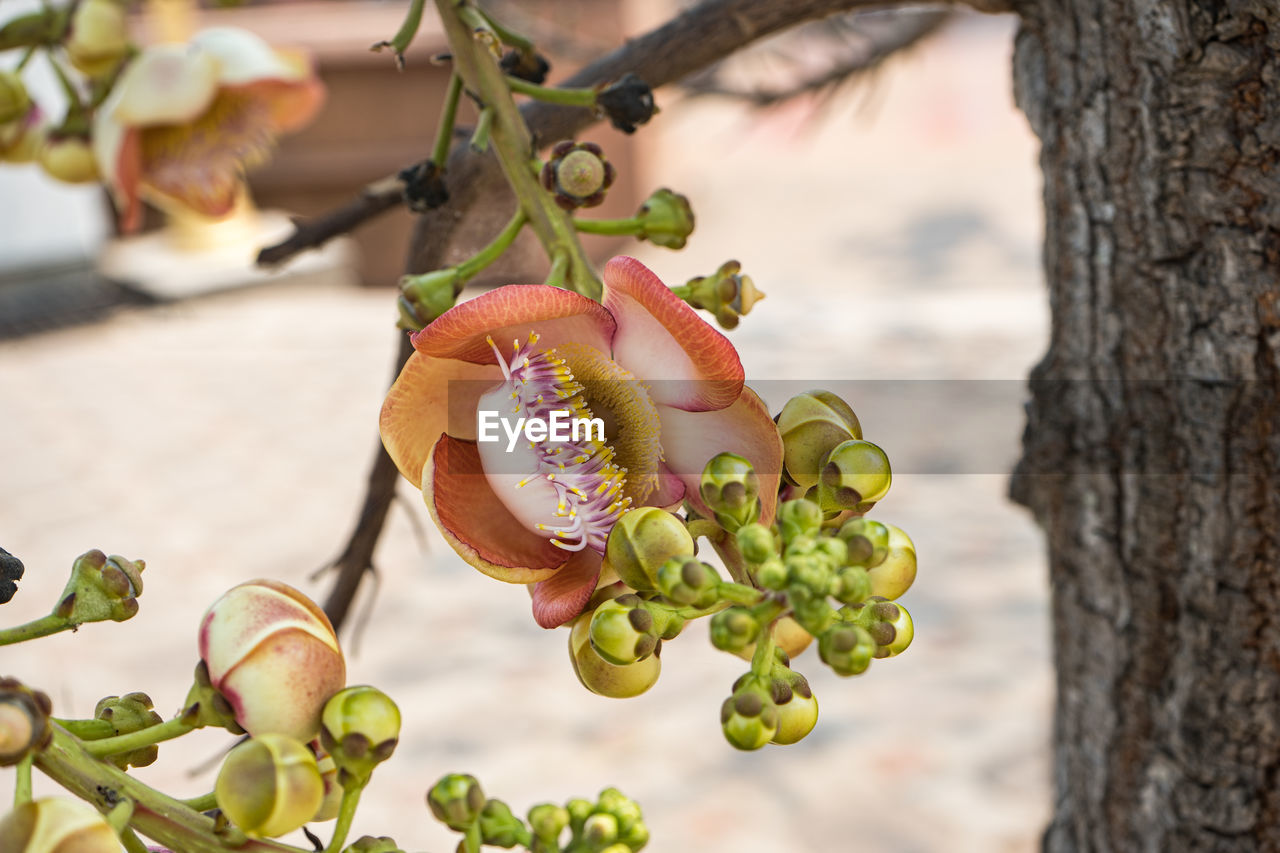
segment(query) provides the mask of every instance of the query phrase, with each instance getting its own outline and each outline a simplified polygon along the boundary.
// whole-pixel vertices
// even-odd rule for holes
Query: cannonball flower
[[[299,591],[278,581],[259,579],[236,586],[219,598],[207,611],[200,624],[198,643],[200,657],[207,666],[210,683],[231,705],[237,723],[251,735],[282,734],[304,742],[316,737],[320,729],[321,713],[326,701],[345,686],[345,661],[331,623],[319,607]]]
[[[697,488],[704,465],[719,452],[731,451],[750,459],[760,477],[764,524],[772,521],[783,447],[765,405],[744,383],[743,367],[733,346],[638,261],[620,256],[605,266],[602,303],[547,285],[509,285],[451,308],[412,338],[415,350],[385,400],[380,423],[384,444],[403,476],[421,488],[428,508],[445,538],[463,559],[494,579],[532,585],[533,616],[544,628],[561,625],[580,614],[597,585],[608,533],[621,514],[639,506],[675,507],[684,499],[709,517]],[[605,435],[582,430],[572,441],[542,440],[529,428],[519,441],[479,440],[481,415],[495,412],[506,430],[521,417],[551,421],[555,412],[570,412],[573,418],[600,418]]]
[[[140,222],[142,196],[160,206],[175,206],[215,218],[229,213],[235,203],[243,170],[266,160],[277,136],[301,127],[313,117],[323,101],[324,89],[306,59],[276,51],[252,33],[232,28],[215,28],[199,32],[187,45],[164,44],[148,47],[129,64],[108,99],[95,114],[94,145],[104,178],[115,199],[124,229],[134,229]]]

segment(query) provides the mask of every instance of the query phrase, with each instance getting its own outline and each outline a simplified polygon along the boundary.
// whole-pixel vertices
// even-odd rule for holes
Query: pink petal
[[[595,301],[568,290],[544,285],[509,285],[488,292],[455,306],[414,336],[413,343],[419,352],[433,357],[457,359],[480,364],[494,364],[496,359],[485,337],[492,336],[504,353],[509,353],[512,341],[518,339],[522,344],[531,332],[536,332],[547,347],[569,342],[581,343],[607,353],[615,327],[612,317]]]
[[[502,375],[497,365],[478,365],[452,360],[431,358],[415,352],[405,364],[383,403],[379,424],[383,443],[401,473],[417,487],[421,487],[423,467],[441,434],[448,432],[456,438],[471,440],[475,438],[477,404],[482,394],[502,380]]]
[[[590,549],[585,549],[574,554],[571,559],[548,579],[535,583],[532,593],[532,608],[535,621],[543,628],[555,628],[571,620],[581,613],[596,588],[600,573],[602,561],[601,556]]]
[[[551,544],[549,540],[526,530],[505,507],[488,484],[475,443],[455,439],[446,434],[437,441],[422,477],[424,499],[433,518],[447,541],[465,561],[491,577],[511,583],[531,583],[552,577],[567,560],[567,553]]]
[[[706,411],[726,408],[737,399],[743,385],[744,373],[737,352],[728,340],[698,316],[694,309],[670,291],[655,274],[634,258],[616,256],[604,267],[604,304],[618,325],[612,344],[612,355],[617,362],[648,383],[654,402],[690,411]]]
[[[723,410],[710,412],[688,412],[669,407],[660,407],[662,422],[662,440],[667,465],[684,483],[687,489],[685,497],[702,515],[712,515],[698,495],[702,470],[711,458],[721,452],[735,452],[751,462],[759,479],[762,504],[761,523],[772,523],[776,504],[776,497],[782,470],[783,444],[766,406],[752,390],[745,387],[737,402]]]
[[[686,493],[686,488],[683,481],[665,463],[659,462],[657,478],[657,486],[654,492],[646,497],[644,503],[648,505],[666,508],[676,507],[682,501]]]

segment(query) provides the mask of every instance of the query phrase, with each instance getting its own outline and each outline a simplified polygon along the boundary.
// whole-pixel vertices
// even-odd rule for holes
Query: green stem
[[[705,616],[712,615],[726,609],[731,606],[731,602],[727,601],[720,601],[706,608],[701,609],[689,607],[677,609],[673,611],[676,615],[686,620],[701,618]]]
[[[53,69],[68,101],[67,116],[63,123],[64,127],[72,124],[74,119],[80,118],[84,112],[84,105],[79,92],[60,63],[53,55],[49,53],[47,57],[48,63]]]
[[[552,260],[560,249],[567,254],[566,286],[597,301],[601,298],[602,286],[583,250],[569,215],[555,204],[554,197],[540,186],[537,173],[529,166],[534,154],[532,137],[514,101],[505,77],[490,47],[493,33],[473,6],[459,5],[458,0],[434,0],[451,48],[456,72],[462,76],[468,89],[476,93],[483,104],[493,111],[491,137],[493,149],[509,185],[521,204],[533,230]],[[484,33],[478,36],[475,30],[477,23],[485,27]]]
[[[29,753],[15,766],[16,773],[14,795],[14,803],[15,807],[31,801],[32,797],[32,776],[31,771],[34,757]]]
[[[561,105],[595,108],[597,100],[597,91],[589,88],[562,88],[541,86],[513,76],[505,75],[507,86],[513,91],[545,102]]]
[[[104,817],[115,832],[119,835],[126,829],[134,811],[134,804],[131,800],[125,799],[116,803]]]
[[[109,721],[101,719],[72,719],[66,720],[53,717],[54,722],[81,740],[98,740],[115,735],[115,728]]]
[[[178,737],[192,731],[196,727],[183,722],[176,717],[160,724],[130,733],[88,742],[84,744],[85,750],[92,755],[102,757],[128,752]]]
[[[626,219],[592,220],[574,219],[574,226],[580,232],[601,235],[622,236],[635,236],[644,232],[644,223],[637,218],[628,218]]]
[[[463,848],[466,853],[481,853],[481,849],[483,841],[483,836],[478,821],[470,826],[465,832],[463,839]]]
[[[756,675],[762,678],[770,678],[773,672],[774,654],[773,621],[762,621],[762,625],[756,640],[756,644],[751,663],[751,671]]]
[[[561,251],[556,251],[553,256],[550,270],[544,282],[547,285],[557,287],[564,287],[569,260],[567,252]]]
[[[350,829],[360,798],[364,785],[360,784],[344,789],[339,811],[331,840],[323,853],[338,853],[342,848]]]
[[[218,807],[216,796],[215,792],[210,792],[203,795],[180,801],[187,807],[196,812],[206,812]]]
[[[457,110],[463,86],[461,77],[455,74],[451,78],[442,110],[433,148],[432,160],[441,170],[445,167],[452,144],[452,139],[456,118]]]
[[[403,65],[403,55],[412,42],[419,29],[425,5],[425,0],[411,0],[407,14],[399,29],[390,41],[375,45],[375,49],[385,46],[391,47],[395,52],[398,64]]]
[[[481,110],[470,141],[470,147],[477,152],[481,153],[488,152],[494,112],[491,108],[486,107]]]
[[[533,42],[528,38],[508,28],[483,9],[479,8],[478,10],[489,26],[502,42],[523,52],[532,53],[535,49]]]
[[[148,848],[131,828],[126,827],[118,834],[127,853],[149,853]]]
[[[517,208],[508,223],[495,239],[470,258],[458,265],[459,276],[465,281],[473,277],[495,261],[510,247],[528,220],[522,208]]]
[[[9,628],[0,629],[0,646],[22,642],[46,636],[76,627],[74,623],[65,618],[51,614],[27,623]]]
[[[179,801],[159,792],[91,754],[84,745],[60,727],[54,725],[51,741],[35,758],[36,766],[73,794],[101,808],[109,806],[108,799],[127,798],[133,802],[134,810],[130,824],[162,846],[185,853],[227,853],[227,844],[213,832],[213,820],[187,807]],[[265,840],[245,839],[244,843],[236,848],[236,853],[310,853],[293,846]]]
[[[717,593],[721,599],[737,605],[752,606],[760,603],[764,594],[759,589],[743,584],[722,581],[717,586]]]
[[[736,537],[726,531],[719,535],[708,537],[714,549],[721,558],[734,581],[740,584],[750,585],[751,578],[743,557],[737,545]]]

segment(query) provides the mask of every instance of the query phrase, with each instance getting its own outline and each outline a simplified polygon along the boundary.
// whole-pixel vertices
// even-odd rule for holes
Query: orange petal
[[[437,359],[413,353],[389,391],[382,408],[379,425],[384,445],[401,473],[416,486],[420,487],[423,467],[440,435],[447,432],[458,438],[470,440],[475,438],[477,404],[481,395],[502,380],[502,373],[496,365],[477,365],[449,359]]]
[[[614,329],[613,319],[597,302],[571,291],[544,285],[509,285],[488,292],[455,306],[414,336],[413,343],[419,352],[435,357],[457,359],[480,364],[494,364],[494,354],[485,339],[490,334],[504,352],[508,352],[513,340],[525,341],[531,332],[536,332],[547,347],[574,341],[607,352]]]
[[[761,522],[768,525],[773,520],[782,468],[783,443],[764,403],[750,388],[744,388],[738,401],[726,409],[712,412],[688,412],[668,407],[660,407],[662,422],[662,440],[667,466],[686,484],[685,498],[701,513],[708,516],[712,514],[701,500],[699,490],[702,471],[708,461],[719,452],[731,452],[741,455],[751,462],[758,477],[762,507]]]
[[[465,561],[491,577],[511,583],[530,583],[551,578],[570,556],[546,539],[529,531],[513,517],[490,487],[474,443],[455,439],[445,433],[437,442],[422,476],[424,497],[430,513],[447,541]]]
[[[535,621],[543,628],[556,628],[580,615],[595,589],[601,572],[602,557],[589,548],[575,553],[566,564],[559,569],[548,579],[535,584],[532,593],[532,608]]]
[[[737,399],[744,382],[743,369],[736,350],[728,340],[698,316],[692,308],[668,289],[656,275],[634,258],[616,256],[605,265],[603,303],[616,321],[617,331],[613,338],[612,355],[617,362],[646,381],[655,402],[690,411],[706,411],[726,408]]]

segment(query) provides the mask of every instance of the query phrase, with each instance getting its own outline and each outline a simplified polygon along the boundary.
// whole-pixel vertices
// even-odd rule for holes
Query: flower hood
[[[562,624],[582,611],[598,581],[605,538],[619,514],[640,505],[675,507],[683,500],[710,516],[697,493],[702,471],[710,457],[727,450],[747,457],[761,478],[762,521],[771,522],[781,468],[782,443],[765,405],[744,383],[742,366],[734,347],[638,261],[620,256],[605,265],[602,303],[547,285],[509,285],[453,307],[412,338],[415,349],[385,400],[380,423],[384,444],[402,474],[421,489],[430,512],[448,542],[469,564],[502,581],[533,584],[533,616],[544,628]],[[603,441],[582,440],[562,445],[547,441],[479,441],[478,413],[493,410],[510,419],[556,410],[597,417],[605,424]]]

